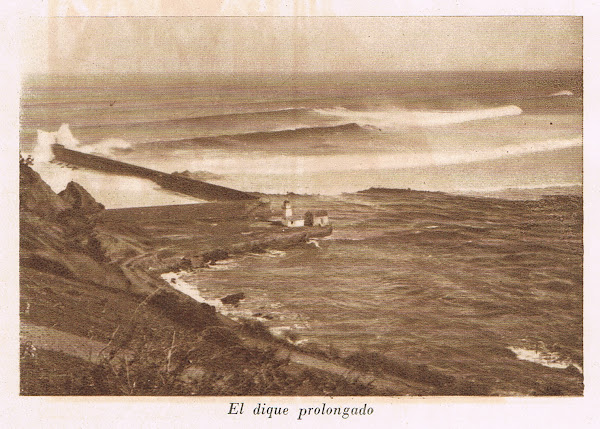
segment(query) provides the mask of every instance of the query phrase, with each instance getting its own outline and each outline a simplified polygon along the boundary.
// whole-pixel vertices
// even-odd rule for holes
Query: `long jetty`
[[[53,144],[52,149],[56,160],[74,165],[104,172],[137,177],[151,180],[165,189],[177,192],[207,201],[228,200],[258,200],[256,196],[237,190],[189,178],[179,175],[166,173],[135,165],[69,149],[59,144]]]

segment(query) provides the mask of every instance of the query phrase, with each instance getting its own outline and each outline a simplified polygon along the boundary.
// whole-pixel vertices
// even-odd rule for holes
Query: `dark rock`
[[[181,172],[175,172],[171,175],[185,177],[193,179],[202,181],[219,180],[223,178],[223,175],[216,174],[209,172],[203,171],[199,171],[191,172],[187,170]]]
[[[53,275],[87,281],[107,287],[127,290],[131,290],[131,283],[118,266],[109,264],[101,242],[94,230],[94,220],[79,209],[74,208],[55,192],[41,179],[40,175],[25,164],[20,164],[20,209],[19,218],[20,266]],[[86,200],[85,193],[81,192],[82,198]]]
[[[191,259],[187,258],[183,257],[185,258],[181,258],[178,269],[186,271],[191,271],[193,268]]]
[[[19,189],[19,196],[20,210],[33,213],[38,216],[43,217],[52,217],[69,208],[69,205],[61,198],[41,179],[40,175],[28,166],[24,164],[20,164]]]
[[[250,252],[258,254],[261,254],[266,253],[266,249],[262,246],[258,244],[252,245]]]
[[[260,312],[258,312],[251,315],[254,317],[258,317],[269,320],[273,320],[274,317],[272,315],[268,314],[264,314]]]
[[[223,298],[221,298],[221,302],[224,304],[232,305],[236,305],[240,302],[238,301],[245,299],[245,294],[241,292],[240,293],[230,294]]]
[[[203,261],[206,263],[210,263],[214,264],[216,261],[221,260],[227,259],[229,256],[228,252],[222,249],[214,249],[216,250],[209,251],[202,254]]]
[[[568,367],[564,369],[565,372],[572,376],[578,377],[582,377],[583,376],[579,370],[573,365],[569,365]]]
[[[61,198],[73,208],[80,211],[84,214],[94,214],[104,210],[104,206],[96,201],[82,186],[75,182],[72,181],[68,183],[66,188],[58,194]]]

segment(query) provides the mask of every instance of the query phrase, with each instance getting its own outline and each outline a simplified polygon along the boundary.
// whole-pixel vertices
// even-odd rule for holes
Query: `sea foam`
[[[93,153],[101,155],[110,155],[115,151],[127,151],[132,149],[131,144],[123,139],[113,138],[104,139],[97,143],[91,144],[82,144],[72,133],[68,124],[62,124],[56,132],[50,132],[42,130],[37,130],[37,139],[36,144],[32,152],[34,159],[39,162],[50,162],[53,158],[51,146],[54,144],[60,144],[66,148],[86,153]]]
[[[496,107],[479,109],[453,111],[431,110],[416,110],[394,109],[362,111],[349,110],[341,107],[330,109],[315,109],[314,111],[320,114],[328,116],[332,116],[356,123],[363,126],[373,126],[386,129],[399,129],[418,126],[424,127],[431,126],[442,126],[467,122],[471,121],[518,115],[522,114],[522,109],[514,105]]]
[[[565,96],[573,96],[574,94],[572,91],[568,90],[562,90],[557,92],[556,92],[549,95],[550,97]]]
[[[529,154],[546,152],[569,148],[583,146],[582,135],[573,138],[563,139],[555,139],[520,143],[467,151],[451,152],[444,151],[415,153],[411,152],[383,152],[360,154],[320,155],[299,156],[285,155],[274,155],[266,157],[262,154],[246,154],[242,157],[234,155],[207,157],[201,160],[191,160],[189,168],[203,168],[209,171],[218,171],[224,174],[235,174],[243,171],[247,174],[296,175],[324,172],[359,171],[372,170],[388,170],[464,164],[485,161],[491,161],[499,159]]]
[[[581,366],[575,363],[570,359],[564,358],[558,353],[545,350],[535,350],[519,347],[508,347],[516,356],[519,360],[523,360],[542,365],[550,368],[565,369],[572,366],[583,375],[583,370]]]
[[[78,149],[81,145],[78,139],[73,136],[68,124],[62,124],[57,132],[49,132],[41,130],[37,130],[37,140],[36,145],[33,150],[32,155],[37,162],[48,162],[52,160],[53,156],[51,146],[54,144],[60,144],[69,149]]]
[[[198,302],[208,304],[214,307],[221,314],[235,318],[239,317],[252,318],[252,312],[248,309],[237,309],[226,305],[219,299],[208,299],[202,296],[197,287],[189,283],[182,278],[186,274],[190,274],[184,272],[180,273],[172,272],[161,274],[161,278],[166,281],[175,289],[187,295]]]

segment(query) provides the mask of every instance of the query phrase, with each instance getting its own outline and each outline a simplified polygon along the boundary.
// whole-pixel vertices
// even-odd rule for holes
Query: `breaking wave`
[[[184,118],[171,119],[163,122],[179,123],[181,122],[217,120],[232,119],[244,119],[253,117],[270,116],[274,116],[279,115],[283,116],[294,115],[309,113],[313,109],[298,107],[300,108],[293,107],[288,108],[256,110],[208,115],[195,116]]]
[[[258,320],[264,323],[268,323],[274,317],[264,317],[264,314],[253,310],[249,307],[241,308],[224,304],[220,299],[208,299],[202,296],[198,287],[184,280],[189,273],[185,272],[168,272],[161,275],[162,279],[169,283],[170,286],[183,293],[200,303],[205,303],[214,307],[218,312],[235,320],[239,320],[241,318]],[[307,323],[294,323],[292,327],[287,325],[283,326],[270,326],[268,328],[274,336],[284,339],[289,342],[296,345],[301,344],[307,340],[295,339],[295,331],[307,328]],[[287,314],[287,318],[280,314],[278,319],[282,317],[288,321],[300,319],[299,315]],[[269,307],[273,308],[278,308],[282,305],[278,303],[269,303]]]
[[[573,96],[574,94],[572,91],[568,90],[562,90],[557,92],[556,92],[549,95],[549,97],[566,96]]]
[[[386,152],[366,154],[317,155],[303,156],[274,155],[267,158],[260,154],[246,154],[243,158],[231,156],[218,156],[201,160],[202,168],[211,171],[219,171],[225,174],[229,173],[234,174],[242,170],[246,173],[259,174],[264,174],[266,164],[269,174],[287,175],[295,172],[305,174],[309,173],[374,170],[388,170],[451,165],[464,164],[485,161],[491,161],[503,158],[583,146],[582,135],[568,139],[548,140],[515,144],[483,149],[451,153],[447,152],[420,153],[406,152]]]
[[[583,374],[583,370],[581,366],[573,362],[571,359],[562,357],[559,353],[547,350],[542,344],[541,348],[534,349],[530,349],[522,347],[508,347],[508,349],[512,351],[518,359],[542,365],[550,368],[565,369],[573,366],[579,373]]]
[[[106,139],[94,144],[82,144],[77,138],[73,136],[68,124],[62,124],[57,132],[49,132],[41,130],[37,130],[37,140],[32,152],[32,156],[39,162],[50,162],[53,158],[51,146],[54,144],[58,144],[62,145],[66,148],[75,150],[86,153],[92,153],[102,155],[111,155],[126,152],[132,150],[131,144],[125,140],[113,138]]]
[[[78,148],[83,152],[90,153],[94,153],[106,155],[128,152],[133,150],[131,143],[128,142],[122,139],[114,138],[109,138],[99,141],[101,142],[91,145],[83,145]]]
[[[523,112],[517,105],[506,105],[504,106],[463,110],[414,110],[398,108],[393,108],[378,110],[352,110],[342,107],[322,108],[297,107],[278,109],[227,113],[156,121],[133,123],[128,125],[135,126],[163,125],[171,126],[192,124],[210,126],[221,123],[247,123],[250,127],[259,122],[264,125],[269,124],[270,131],[284,131],[302,127],[310,128],[317,121],[316,125],[325,120],[331,125],[341,125],[351,123],[378,128],[393,130],[417,126],[442,126],[472,121],[519,115]],[[299,127],[288,127],[292,123],[296,123]],[[556,95],[566,95],[561,92]]]
[[[226,316],[250,317],[252,313],[248,310],[232,309],[228,306],[222,303],[221,299],[208,299],[203,297],[197,287],[187,282],[182,277],[186,274],[190,274],[185,272],[180,273],[172,272],[161,274],[161,278],[166,281],[175,289],[187,295],[196,301],[201,303],[205,303],[215,307],[217,311]]]
[[[174,148],[203,147],[229,147],[235,143],[254,143],[261,144],[275,140],[285,140],[314,139],[332,137],[338,135],[346,137],[351,133],[369,132],[373,129],[367,126],[363,127],[355,123],[349,123],[340,125],[308,127],[288,128],[265,131],[234,134],[225,134],[217,136],[203,137],[197,137],[189,139],[167,140],[147,142],[140,145],[146,149],[161,150],[170,150]]]
[[[381,128],[394,129],[418,126],[441,126],[461,123],[471,121],[518,115],[522,114],[522,109],[514,105],[472,110],[452,111],[430,110],[410,110],[398,109],[363,111],[354,111],[339,107],[331,109],[314,109],[315,112],[328,116],[333,116],[362,125],[369,125]]]
[[[57,132],[49,132],[41,130],[37,130],[37,141],[32,153],[33,157],[40,162],[48,162],[52,160],[53,156],[51,146],[54,144],[60,144],[69,149],[80,149],[81,145],[78,139],[75,138],[71,132],[68,124],[62,124]]]

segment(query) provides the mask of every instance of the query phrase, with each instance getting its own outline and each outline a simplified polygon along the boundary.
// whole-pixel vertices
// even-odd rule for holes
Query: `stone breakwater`
[[[52,149],[56,160],[99,171],[143,178],[151,180],[166,189],[208,201],[223,200],[257,200],[258,198],[247,193],[233,189],[174,174],[170,174],[98,156],[72,150],[58,144],[53,144]]]
[[[161,272],[166,272],[206,267],[219,261],[227,259],[232,256],[250,252],[256,253],[260,253],[264,252],[268,249],[280,249],[287,248],[302,244],[307,243],[312,239],[331,235],[334,228],[330,225],[326,227],[312,227],[302,228],[302,231],[296,231],[292,232],[288,229],[277,233],[273,233],[266,237],[238,242],[223,248],[218,248],[206,251],[199,255],[182,257],[178,259],[171,258],[170,263],[165,264]]]

